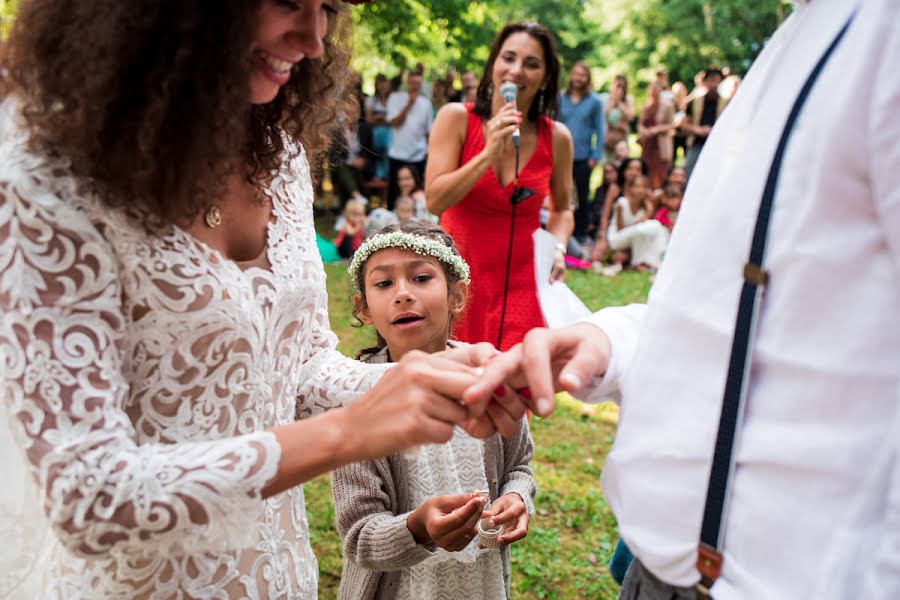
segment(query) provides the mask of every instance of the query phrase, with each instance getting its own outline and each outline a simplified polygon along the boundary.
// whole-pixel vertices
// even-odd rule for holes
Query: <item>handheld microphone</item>
[[[502,98],[507,104],[516,100],[518,89],[514,83],[510,81],[506,81],[501,85],[500,92]],[[516,149],[519,149],[520,135],[520,130],[518,124],[513,132],[512,139],[513,143]]]

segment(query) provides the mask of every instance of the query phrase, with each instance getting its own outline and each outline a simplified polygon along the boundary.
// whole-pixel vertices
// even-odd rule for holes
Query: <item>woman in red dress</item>
[[[571,203],[573,149],[571,137],[564,125],[551,121],[558,104],[560,66],[552,35],[542,26],[532,23],[507,24],[494,39],[474,104],[449,103],[437,115],[430,138],[426,179],[426,200],[429,211],[441,217],[441,224],[451,235],[472,270],[471,302],[463,320],[455,325],[454,338],[468,342],[489,341],[504,350],[519,342],[530,329],[546,325],[537,300],[532,233],[540,226],[539,213],[545,198],[551,198],[547,229],[558,239],[551,279],[562,279],[565,273],[564,250],[574,224]],[[519,88],[515,102],[504,103],[499,90],[505,82],[512,82]],[[516,150],[511,138],[517,126],[521,130],[519,172],[516,178]],[[510,199],[518,188],[534,192],[514,206]]]

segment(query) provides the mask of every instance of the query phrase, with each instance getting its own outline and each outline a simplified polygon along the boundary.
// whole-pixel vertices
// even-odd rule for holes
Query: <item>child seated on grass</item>
[[[351,199],[347,201],[343,213],[344,218],[341,228],[334,241],[334,244],[342,258],[351,258],[356,250],[360,247],[365,231],[366,216],[365,211],[365,205],[360,201]]]
[[[415,210],[414,201],[411,197],[405,196],[401,196],[396,199],[394,213],[401,224],[415,218]]]
[[[680,207],[682,199],[682,190],[680,186],[673,184],[669,184],[664,188],[661,200],[661,206],[655,213],[654,218],[667,228],[671,232],[674,227]]]
[[[499,600],[509,598],[509,544],[526,536],[536,488],[529,462],[534,451],[526,419],[520,419],[518,434],[506,439],[496,434],[485,440],[474,439],[457,426],[449,443],[423,446],[408,454],[394,454],[383,459],[353,464],[333,472],[332,479],[336,522],[342,540],[344,561],[339,596],[343,600],[392,599],[429,600],[434,598]],[[447,233],[435,225],[414,220],[386,227],[362,244],[350,266],[351,279],[356,287],[354,316],[376,328],[377,346],[360,352],[359,359],[373,363],[395,362],[409,351],[438,352],[457,344],[449,339],[454,321],[463,313],[467,298],[469,270]],[[493,543],[478,535],[479,520],[486,529],[504,527]],[[493,500],[485,511],[485,499]],[[500,547],[481,548],[481,544]]]

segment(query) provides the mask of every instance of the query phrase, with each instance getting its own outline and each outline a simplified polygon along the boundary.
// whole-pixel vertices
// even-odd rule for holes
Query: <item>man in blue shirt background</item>
[[[575,211],[574,237],[580,242],[585,242],[586,231],[590,217],[589,182],[592,170],[602,159],[603,146],[605,135],[605,120],[602,100],[599,95],[591,90],[591,75],[590,70],[585,63],[579,61],[571,68],[565,91],[561,93],[558,120],[568,128],[572,136],[574,148],[573,178],[578,200],[578,205]]]

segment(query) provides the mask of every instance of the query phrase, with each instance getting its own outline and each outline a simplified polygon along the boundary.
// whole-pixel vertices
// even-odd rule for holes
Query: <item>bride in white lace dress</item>
[[[386,455],[406,446],[449,439],[454,425],[485,410],[454,402],[476,378],[475,365],[490,352],[483,347],[452,357],[418,355],[388,371],[339,356],[328,321],[325,276],[316,248],[311,207],[313,194],[306,151],[316,151],[341,95],[347,55],[339,46],[345,8],[320,1],[263,0],[259,2],[107,1],[24,1],[4,52],[0,114],[0,461],[4,481],[0,489],[0,598],[316,598],[317,566],[310,544],[301,482],[345,463]],[[485,415],[478,427],[492,428]]]

